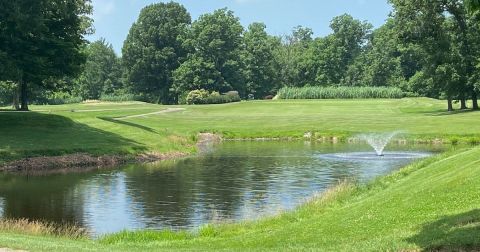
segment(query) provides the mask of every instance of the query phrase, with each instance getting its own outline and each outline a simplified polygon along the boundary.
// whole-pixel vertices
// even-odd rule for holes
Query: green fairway
[[[179,151],[187,153],[193,153],[197,132],[217,132],[227,138],[254,138],[261,137],[274,138],[303,137],[305,132],[313,132],[317,136],[338,137],[353,136],[358,133],[392,131],[403,131],[406,137],[412,139],[443,139],[453,141],[477,142],[480,135],[479,112],[468,112],[446,113],[443,101],[423,98],[413,99],[408,98],[399,100],[372,100],[270,101],[244,102],[224,105],[184,106],[185,110],[168,113],[155,113],[172,107],[141,103],[107,103],[49,106],[32,106],[32,113],[0,112],[0,151],[3,161],[38,155],[56,155],[79,152],[84,152],[96,155],[105,154],[136,154],[144,152],[162,152]],[[126,116],[135,116],[129,118],[121,119]]]
[[[480,148],[472,147],[452,151],[414,164],[396,173],[373,182],[366,186],[341,185],[293,211],[274,217],[253,222],[207,226],[191,233],[152,232],[148,231],[116,234],[96,240],[78,240],[4,232],[0,234],[0,246],[35,251],[84,251],[91,250],[134,251],[182,249],[187,251],[196,250],[266,250],[385,251],[420,250],[480,250],[480,159]],[[27,113],[0,112],[0,149],[3,161],[38,155],[58,155],[66,153],[85,152],[93,154],[138,154],[144,152],[194,152],[197,132],[215,132],[230,138],[285,137],[303,137],[305,132],[313,132],[320,136],[352,136],[358,133],[381,131],[404,131],[408,139],[443,139],[475,142],[480,135],[480,112],[445,113],[444,102],[425,98],[409,98],[398,100],[259,101],[220,105],[171,107],[140,103],[106,103],[32,107],[35,112]],[[168,108],[173,112],[157,113]],[[170,108],[186,108],[177,111]]]

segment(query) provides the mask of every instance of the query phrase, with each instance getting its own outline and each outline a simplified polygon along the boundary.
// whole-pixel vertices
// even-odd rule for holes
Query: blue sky
[[[269,34],[280,35],[288,34],[295,26],[300,25],[312,28],[316,36],[323,36],[330,33],[329,23],[332,18],[341,14],[348,13],[358,19],[368,21],[377,27],[384,23],[392,7],[384,0],[268,0],[177,0],[187,8],[194,20],[200,15],[217,9],[226,7],[234,11],[245,27],[252,22],[262,22],[266,24]],[[96,33],[88,38],[92,41],[103,37],[114,46],[116,52],[120,53],[124,41],[132,24],[137,18],[142,8],[147,5],[157,2],[167,2],[169,1],[139,0],[93,0],[94,14]]]

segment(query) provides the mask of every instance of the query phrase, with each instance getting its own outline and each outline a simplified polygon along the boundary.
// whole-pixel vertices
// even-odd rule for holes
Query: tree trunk
[[[466,100],[467,99],[463,98],[460,100],[461,104],[461,108],[459,109],[463,110],[467,109]]]
[[[26,111],[30,110],[28,108],[27,85],[27,84],[22,78],[19,83],[20,87],[20,94],[21,106],[20,110],[22,111]]]
[[[449,112],[453,111],[453,103],[451,98],[448,98],[447,103],[448,101],[448,110]]]
[[[16,87],[14,88],[13,95],[12,107],[16,110],[20,110],[20,103],[19,99],[20,95],[20,86],[17,82],[16,84]]]
[[[473,103],[472,108],[474,110],[478,110],[479,108],[477,97],[477,93],[475,92],[473,92],[472,95],[472,105]]]

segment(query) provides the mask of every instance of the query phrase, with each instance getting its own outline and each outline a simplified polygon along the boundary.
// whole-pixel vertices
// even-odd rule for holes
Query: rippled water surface
[[[331,153],[370,152],[370,147],[364,145],[295,143],[275,142],[227,142],[218,146],[212,151],[200,157],[149,165],[133,165],[114,170],[100,171],[83,174],[58,175],[39,177],[0,175],[0,216],[7,217],[37,219],[58,222],[73,222],[89,228],[94,234],[103,234],[128,229],[150,228],[155,229],[182,229],[193,228],[214,221],[253,219],[293,208],[316,192],[320,192],[340,180],[353,179],[363,182],[398,169],[414,159],[363,159],[331,158]],[[440,151],[430,146],[391,146],[386,149],[394,151],[418,151],[422,153]]]

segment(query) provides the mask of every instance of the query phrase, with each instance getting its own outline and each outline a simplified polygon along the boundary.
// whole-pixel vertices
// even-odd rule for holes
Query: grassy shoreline
[[[226,250],[234,251],[247,250],[275,251],[282,250],[297,250],[374,251],[383,250],[394,251],[439,250],[446,251],[479,249],[480,245],[478,223],[480,223],[479,202],[480,197],[476,192],[480,187],[475,181],[480,177],[480,162],[476,158],[480,153],[480,148],[466,148],[447,152],[412,164],[394,173],[377,179],[365,185],[357,185],[343,183],[310,200],[293,211],[255,221],[248,221],[232,224],[207,225],[194,232],[146,231],[124,232],[105,236],[95,240],[82,238],[72,239],[65,236],[53,236],[48,234],[30,235],[25,233],[0,231],[0,246],[37,251],[84,251],[89,250],[114,251],[165,251],[176,249],[181,251]]]

